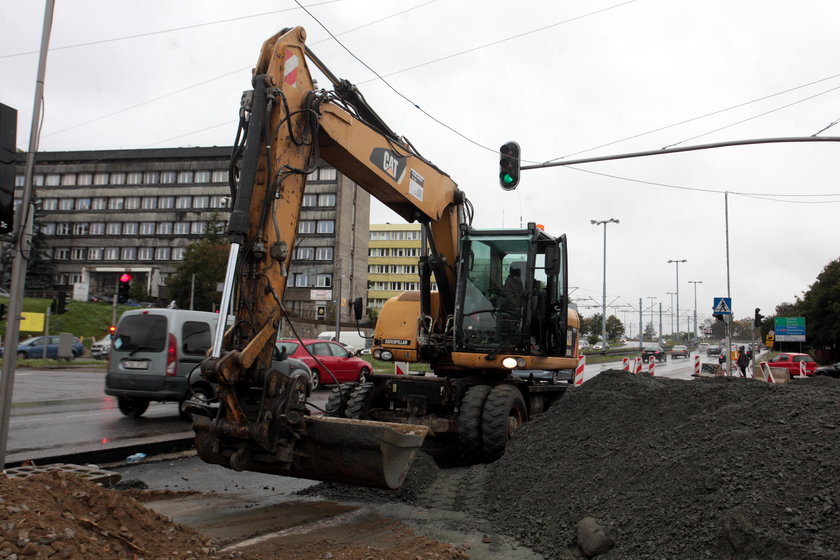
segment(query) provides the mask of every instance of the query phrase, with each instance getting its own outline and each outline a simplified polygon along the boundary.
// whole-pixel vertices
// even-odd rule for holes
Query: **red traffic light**
[[[127,283],[131,281],[132,277],[129,273],[124,273],[119,277],[120,282],[125,283]]]
[[[112,335],[115,333],[116,329],[117,328],[113,325],[110,325],[108,329],[110,335]]]

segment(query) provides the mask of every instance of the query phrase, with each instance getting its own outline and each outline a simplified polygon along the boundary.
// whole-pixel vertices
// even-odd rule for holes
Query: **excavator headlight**
[[[391,361],[393,357],[393,356],[392,352],[386,350],[382,350],[380,354],[380,359],[386,361]]]
[[[372,354],[373,358],[378,359],[380,359],[380,350],[373,350]]]
[[[513,369],[518,365],[517,360],[516,358],[512,357],[507,357],[502,360],[501,365],[505,368],[509,369]]]

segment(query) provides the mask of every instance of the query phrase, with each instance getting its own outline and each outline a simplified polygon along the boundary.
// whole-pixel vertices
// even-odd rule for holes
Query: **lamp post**
[[[604,241],[603,264],[603,282],[602,305],[602,354],[606,354],[606,239],[607,223],[619,223],[618,219],[611,218],[606,220],[591,220],[591,225],[604,225]]]
[[[696,340],[698,336],[697,315],[697,284],[704,283],[701,281],[687,281],[694,285],[694,330],[693,335]]]
[[[675,292],[668,292],[665,294],[671,296],[670,299],[670,305],[671,327],[671,331],[670,331],[673,337],[674,329],[674,311],[673,296],[676,295]]]
[[[677,340],[679,340],[679,318],[680,320],[679,307],[679,264],[687,262],[686,258],[681,260],[667,260],[668,264],[673,263],[676,265],[676,311]]]

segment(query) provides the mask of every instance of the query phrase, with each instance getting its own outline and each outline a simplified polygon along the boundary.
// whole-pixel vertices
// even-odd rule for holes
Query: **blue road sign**
[[[713,298],[713,314],[732,314],[731,298],[719,297]]]

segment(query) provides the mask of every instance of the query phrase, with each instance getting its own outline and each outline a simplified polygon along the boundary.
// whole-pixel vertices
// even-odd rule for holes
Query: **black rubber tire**
[[[371,373],[370,369],[366,367],[362,367],[360,370],[359,375],[357,382],[361,384],[369,382],[369,377]]]
[[[149,401],[145,399],[128,398],[118,397],[118,407],[121,413],[127,417],[136,418],[140,417],[147,409],[149,405]]]
[[[504,453],[508,441],[515,431],[528,419],[526,405],[521,393],[516,386],[504,384],[492,388],[485,402],[482,413],[482,438],[485,462],[490,463],[500,458]]]
[[[347,402],[351,394],[356,387],[355,383],[341,384],[333,388],[325,406],[325,415],[331,417],[344,417]]]
[[[320,374],[317,369],[313,368],[314,369],[310,369],[311,374],[309,378],[310,380],[310,389],[313,393],[320,385]]]
[[[458,423],[458,429],[460,448],[464,458],[469,464],[479,463],[484,460],[481,428],[482,424],[482,412],[487,396],[492,388],[487,385],[477,385],[469,388],[459,406]]]
[[[17,358],[20,359],[28,359],[28,354],[25,352],[18,352],[17,354]]]
[[[366,419],[368,408],[373,398],[374,386],[372,383],[359,383],[349,396],[344,413],[344,418],[357,419]]]

